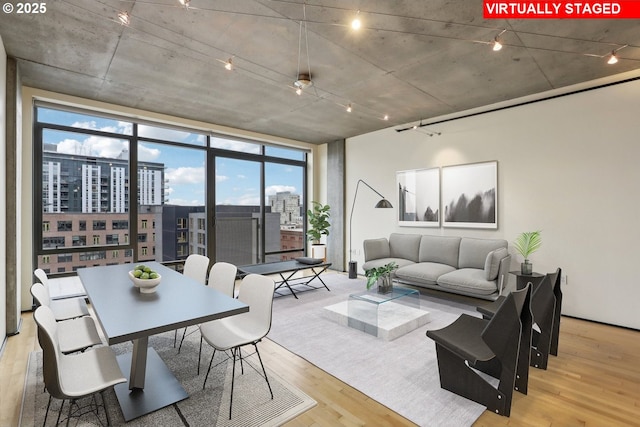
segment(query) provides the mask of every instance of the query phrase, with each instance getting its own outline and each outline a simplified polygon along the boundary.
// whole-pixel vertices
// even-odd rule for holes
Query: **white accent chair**
[[[58,325],[51,310],[46,306],[39,306],[34,313],[34,319],[38,327],[38,339],[43,351],[43,375],[45,387],[50,395],[45,415],[43,426],[45,426],[52,398],[63,399],[58,415],[56,426],[59,422],[65,400],[70,400],[66,423],[68,426],[74,404],[78,406],[76,400],[100,392],[107,421],[107,425],[111,425],[106,403],[103,392],[113,387],[117,384],[127,382],[120,369],[113,351],[110,347],[100,347],[72,355],[64,354],[60,351]],[[80,409],[79,413],[88,413]]]
[[[56,320],[65,320],[89,315],[89,313],[86,302],[83,298],[71,298],[52,300],[50,296],[48,276],[44,270],[39,268],[34,271],[34,274],[45,288],[47,297],[49,301],[48,305],[54,313]],[[41,300],[39,304],[44,304]]]
[[[236,274],[237,276],[237,267],[231,263],[223,262],[216,262],[209,271],[207,286],[208,286],[230,297],[234,297]],[[184,329],[182,338],[178,349],[178,353],[180,352],[182,345],[187,334],[187,326]],[[198,375],[199,373],[199,364],[198,366]]]
[[[241,354],[241,347],[248,345],[253,345],[257,356],[272,399],[273,393],[263,364],[259,353],[257,344],[267,335],[271,327],[273,298],[275,283],[272,279],[261,275],[249,274],[242,280],[237,298],[249,306],[249,312],[212,321],[200,325],[201,338],[200,349],[201,354],[203,340],[214,348],[203,385],[204,389],[217,350],[223,352],[233,362],[229,418],[231,420],[236,361],[240,360],[242,372],[244,368],[243,361],[248,357]],[[257,369],[247,362],[251,368]]]
[[[79,351],[83,351],[88,348],[102,343],[95,322],[92,317],[87,316],[71,319],[58,321],[58,335],[60,351],[63,353],[70,353]],[[32,295],[39,305],[49,307],[46,289],[41,283],[34,283],[30,290]]]

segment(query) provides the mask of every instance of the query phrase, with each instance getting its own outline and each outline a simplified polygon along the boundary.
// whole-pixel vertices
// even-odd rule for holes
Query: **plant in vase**
[[[514,242],[514,246],[517,252],[523,255],[524,261],[521,265],[521,270],[522,274],[531,275],[533,271],[532,265],[527,257],[540,248],[541,244],[541,231],[533,231],[531,232],[524,232],[519,235]]]
[[[391,274],[398,266],[395,262],[391,262],[383,266],[373,268],[366,270],[365,275],[367,278],[367,284],[366,284],[368,291],[374,284],[378,283],[378,293],[387,293],[392,291],[392,285]]]
[[[321,245],[320,241],[323,236],[328,236],[330,224],[329,220],[330,214],[330,205],[324,205],[316,201],[312,201],[312,209],[307,210],[307,216],[309,223],[309,228],[307,231],[307,239],[317,246]],[[326,258],[324,251],[322,251],[322,258]],[[316,257],[316,253],[312,253],[312,257]]]

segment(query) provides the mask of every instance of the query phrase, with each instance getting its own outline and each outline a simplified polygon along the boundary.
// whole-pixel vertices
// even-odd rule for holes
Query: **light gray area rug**
[[[110,390],[105,394],[112,423],[117,426],[187,426],[192,427],[207,426],[230,427],[265,426],[278,426],[297,416],[316,405],[314,400],[267,368],[267,373],[275,398],[271,400],[266,383],[262,376],[245,364],[244,375],[240,375],[240,366],[237,364],[232,419],[228,419],[231,378],[231,363],[224,363],[225,358],[217,351],[214,363],[223,362],[218,366],[212,368],[205,391],[201,388],[212,351],[205,343],[203,350],[201,373],[197,376],[197,365],[199,333],[193,333],[186,339],[180,354],[173,346],[173,332],[151,337],[150,342],[190,396],[187,399],[142,417],[133,420],[125,424],[114,393]],[[42,351],[30,353],[21,418],[21,426],[42,426],[49,394],[44,390],[42,375]],[[70,422],[72,426],[100,426],[100,422],[92,412]],[[47,426],[54,426],[61,401],[54,398],[47,420]],[[117,353],[130,351],[131,343],[113,346]],[[250,356],[248,361],[260,371],[260,366],[256,356]],[[101,409],[102,422],[106,425],[104,413]],[[68,407],[65,402],[63,418]]]
[[[274,302],[273,326],[268,338],[357,389],[420,426],[469,426],[481,415],[485,407],[440,388],[435,346],[434,342],[426,336],[426,330],[439,329],[451,323],[463,312],[478,317],[474,307],[432,297],[421,295],[421,308],[431,312],[431,322],[411,332],[392,341],[385,341],[358,330],[337,324],[324,316],[323,307],[345,301],[349,294],[366,289],[364,279],[351,279],[341,274],[324,274],[323,279],[332,291],[322,289],[299,293],[297,300],[291,296],[276,298]]]

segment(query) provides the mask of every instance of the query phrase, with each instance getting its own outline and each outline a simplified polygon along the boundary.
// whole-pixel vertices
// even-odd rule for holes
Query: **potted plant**
[[[373,268],[366,270],[365,275],[367,278],[367,289],[370,289],[374,284],[378,283],[378,293],[388,293],[392,291],[392,286],[391,273],[399,266],[393,261],[383,266]]]
[[[524,261],[521,265],[521,270],[522,274],[531,275],[533,271],[532,265],[527,257],[540,248],[541,244],[541,231],[533,231],[531,232],[524,232],[519,235],[514,242],[514,246],[517,252],[523,255]]]
[[[312,247],[312,257],[317,258],[326,258],[326,253],[324,250],[324,245],[320,243],[321,237],[329,235],[329,230],[330,224],[329,220],[330,214],[330,205],[324,205],[316,201],[312,201],[312,209],[307,210],[307,216],[309,224],[309,228],[307,232],[307,239],[313,243],[314,247]],[[321,252],[322,256],[318,256]]]

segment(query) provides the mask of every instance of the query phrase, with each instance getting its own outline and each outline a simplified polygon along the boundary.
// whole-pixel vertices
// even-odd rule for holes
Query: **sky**
[[[166,184],[165,196],[170,204],[196,206],[204,204],[206,197],[206,151],[202,149],[206,143],[205,135],[184,131],[144,125],[138,125],[139,136],[166,140],[189,144],[181,147],[139,141],[138,152],[139,161],[164,163]],[[260,163],[229,158],[217,157],[216,162],[216,204],[245,205],[258,205],[260,200]],[[111,158],[115,158],[128,148],[129,141],[125,139],[103,137],[99,136],[47,130],[44,134],[44,142],[58,145],[58,152],[72,154]],[[132,127],[131,123],[105,118],[43,108],[38,109],[38,121],[59,124],[77,128],[98,130],[116,133],[122,135],[132,135]],[[286,165],[268,163],[265,168],[265,184],[267,197],[281,191],[289,191],[296,194],[301,194],[303,180],[302,168]],[[259,145],[217,137],[212,139],[212,145],[221,148],[245,152],[259,153]],[[292,150],[273,148],[269,148],[269,154],[292,159]]]

